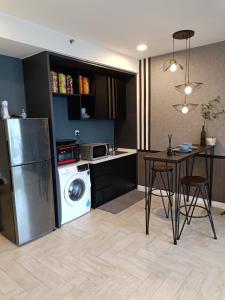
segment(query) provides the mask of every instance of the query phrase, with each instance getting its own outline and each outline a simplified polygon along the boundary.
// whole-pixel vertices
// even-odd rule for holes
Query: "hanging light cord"
[[[173,39],[173,61],[174,59],[174,37]]]
[[[188,58],[188,84],[190,82],[189,78],[190,70],[190,55],[191,47],[190,40],[190,36],[189,39],[189,45]]]
[[[187,103],[186,95],[185,93],[185,99],[184,104],[186,107]]]
[[[186,40],[186,51],[185,66],[185,87],[187,84],[187,75],[188,61],[188,51],[187,42],[187,38]]]

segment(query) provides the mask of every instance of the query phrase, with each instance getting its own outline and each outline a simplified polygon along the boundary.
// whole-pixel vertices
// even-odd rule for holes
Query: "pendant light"
[[[175,88],[178,92],[187,94],[188,95],[194,92],[201,87],[203,83],[199,82],[190,82],[190,48],[191,50],[190,44],[190,40],[194,35],[194,31],[192,30],[183,30],[181,31],[175,32],[173,35],[173,39],[184,40],[185,38],[186,42],[186,58],[185,77],[185,82],[186,83],[175,86]]]
[[[185,99],[183,104],[176,104],[172,106],[179,112],[180,112],[184,114],[188,114],[187,113],[192,111],[195,110],[195,109],[198,105],[199,104],[187,103],[186,97],[187,97],[185,93]]]
[[[184,103],[182,104],[176,104],[172,106],[179,112],[186,114],[194,110],[195,110],[198,105],[198,104],[191,103],[187,103],[187,99],[188,95],[189,95],[196,90],[201,87],[202,83],[198,82],[190,82],[190,38],[194,36],[194,31],[190,30],[184,30],[173,33],[173,37],[175,39],[183,40],[185,39],[186,41],[185,62],[185,83],[180,85],[175,86],[175,89],[179,92],[183,93],[185,98],[184,99]]]
[[[163,69],[165,73],[168,69],[169,70],[172,72],[175,72],[179,67],[182,71],[183,70],[183,66],[180,64],[175,60],[174,49],[174,36],[173,39],[173,57],[165,62],[163,66]]]

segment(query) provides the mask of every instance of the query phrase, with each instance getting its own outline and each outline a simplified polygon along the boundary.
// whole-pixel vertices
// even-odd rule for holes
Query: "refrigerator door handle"
[[[0,185],[6,185],[7,184],[7,180],[0,174]]]

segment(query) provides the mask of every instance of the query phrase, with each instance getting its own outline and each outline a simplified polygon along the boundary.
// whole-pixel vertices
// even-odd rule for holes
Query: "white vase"
[[[87,108],[81,108],[81,118],[83,119],[87,119],[91,117],[87,114],[86,109]]]
[[[216,138],[214,137],[206,137],[206,145],[211,146],[217,145],[216,144]]]

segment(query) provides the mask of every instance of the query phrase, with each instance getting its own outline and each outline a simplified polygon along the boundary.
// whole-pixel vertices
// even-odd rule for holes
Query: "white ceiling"
[[[0,1],[0,10],[45,26],[57,31],[62,32],[81,39],[96,43],[105,47],[130,56],[137,57],[141,55],[136,49],[137,44],[142,43],[146,43],[149,47],[143,56],[153,56],[171,52],[172,43],[171,40],[171,34],[177,30],[186,29],[192,29],[196,31],[196,34],[192,40],[192,46],[199,46],[225,40],[225,0],[121,0],[66,0],[62,1],[52,0],[39,1],[33,0],[20,0],[16,6],[14,0]],[[184,48],[184,42],[177,41],[176,50],[180,50]]]
[[[1,38],[0,39],[0,54],[8,56],[15,57],[23,59],[23,58],[28,57],[42,51],[44,50],[42,49],[21,43],[14,41],[9,40]]]

